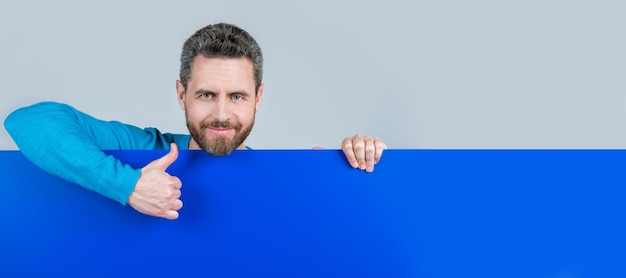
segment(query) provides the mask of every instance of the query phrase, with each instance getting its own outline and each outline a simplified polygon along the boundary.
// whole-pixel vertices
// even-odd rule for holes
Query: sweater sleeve
[[[22,152],[30,161],[47,172],[126,205],[126,203],[140,176],[141,171],[124,164],[112,156],[106,154],[101,150],[148,149],[168,149],[173,137],[160,134],[156,129],[143,129],[113,121],[110,122],[99,120],[81,112],[68,105],[54,102],[41,102],[28,107],[21,108],[13,112],[6,118],[4,123],[6,129]]]

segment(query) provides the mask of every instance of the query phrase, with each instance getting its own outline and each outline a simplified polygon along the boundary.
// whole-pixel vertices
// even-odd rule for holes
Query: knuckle
[[[352,148],[352,141],[350,141],[344,140],[342,144],[342,146],[344,149],[349,148],[347,149]]]
[[[172,188],[178,187],[176,186],[178,185],[180,181],[175,177],[170,177],[170,178],[168,182],[168,186]]]
[[[173,191],[172,190],[168,190],[164,192],[164,195],[165,199],[171,199],[174,195]]]
[[[157,216],[164,216],[165,214],[165,210],[161,208],[157,208],[154,213]]]
[[[363,150],[365,146],[364,142],[362,141],[358,141],[360,142],[355,142],[353,145],[354,149],[359,150]]]

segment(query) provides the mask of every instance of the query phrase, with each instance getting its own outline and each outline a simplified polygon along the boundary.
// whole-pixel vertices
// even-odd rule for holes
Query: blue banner
[[[46,173],[32,164],[18,151],[0,151],[0,173],[3,179],[0,189],[0,277],[432,277],[626,277],[626,151],[618,150],[387,150],[373,173],[352,169],[339,150],[256,150],[238,151],[226,157],[212,157],[202,151],[181,151],[177,160],[167,171],[183,180],[180,219],[172,221],[143,215],[125,206]],[[108,151],[123,162],[138,168],[163,155],[166,151]]]

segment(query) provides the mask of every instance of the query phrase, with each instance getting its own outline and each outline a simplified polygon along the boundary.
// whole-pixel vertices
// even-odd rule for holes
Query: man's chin
[[[225,156],[230,154],[235,150],[237,149],[237,146],[234,146],[231,140],[226,140],[226,138],[219,138],[216,142],[212,142],[203,146],[201,146],[201,149],[214,156]]]
[[[227,151],[223,152],[210,150],[205,150],[205,151],[213,156],[226,156],[232,153],[234,150]]]

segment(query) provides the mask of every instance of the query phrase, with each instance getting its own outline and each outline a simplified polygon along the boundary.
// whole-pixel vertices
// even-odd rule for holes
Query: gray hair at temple
[[[184,43],[181,55],[180,80],[185,90],[186,90],[188,82],[191,77],[191,71],[194,58],[199,54],[206,58],[239,58],[244,57],[252,60],[256,87],[254,92],[257,93],[262,82],[263,64],[263,59],[261,49],[253,37],[246,31],[234,25],[225,23],[216,23],[218,24],[208,25],[197,31]]]

